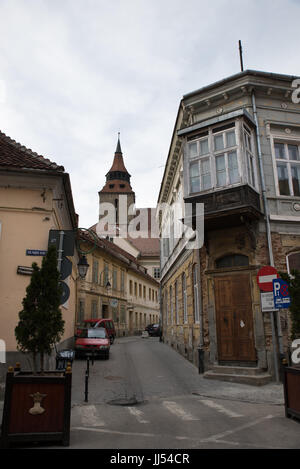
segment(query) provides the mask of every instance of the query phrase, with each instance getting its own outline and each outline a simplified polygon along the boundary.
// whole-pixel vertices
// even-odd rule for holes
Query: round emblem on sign
[[[265,266],[260,269],[257,275],[257,282],[260,289],[261,290],[265,292],[272,292],[273,290],[273,280],[279,277],[277,270],[272,266]]]

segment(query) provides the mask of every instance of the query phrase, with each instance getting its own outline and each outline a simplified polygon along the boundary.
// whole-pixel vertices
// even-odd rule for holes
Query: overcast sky
[[[0,0],[0,130],[24,145],[63,166],[70,174],[76,211],[80,215],[80,227],[89,227],[98,220],[98,192],[105,184],[105,175],[112,163],[119,131],[125,164],[132,177],[131,181],[138,207],[155,206],[177,112],[182,95],[240,71],[238,40],[242,40],[245,68],[300,76],[299,36],[300,0],[216,0],[15,0]]]

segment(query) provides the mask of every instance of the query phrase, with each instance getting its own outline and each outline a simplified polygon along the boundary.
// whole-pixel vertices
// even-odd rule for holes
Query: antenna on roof
[[[242,47],[241,40],[239,40],[239,51],[240,59],[241,71],[245,70],[244,69],[243,64]]]

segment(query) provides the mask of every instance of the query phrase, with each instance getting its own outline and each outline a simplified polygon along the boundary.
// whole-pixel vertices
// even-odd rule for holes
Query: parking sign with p
[[[273,290],[274,304],[276,308],[287,308],[290,306],[291,300],[289,295],[288,284],[283,280],[278,278],[273,280]]]

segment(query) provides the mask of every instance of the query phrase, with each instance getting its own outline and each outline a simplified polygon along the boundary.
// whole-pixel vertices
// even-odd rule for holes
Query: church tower
[[[110,204],[110,207],[114,207],[115,222],[117,229],[116,235],[126,229],[127,231],[128,224],[134,216],[134,212],[128,208],[135,205],[135,194],[130,184],[130,179],[131,175],[128,172],[124,164],[120,141],[120,135],[118,135],[118,140],[113,162],[112,166],[106,175],[106,182],[103,188],[99,192],[99,221],[106,216],[105,204]]]

